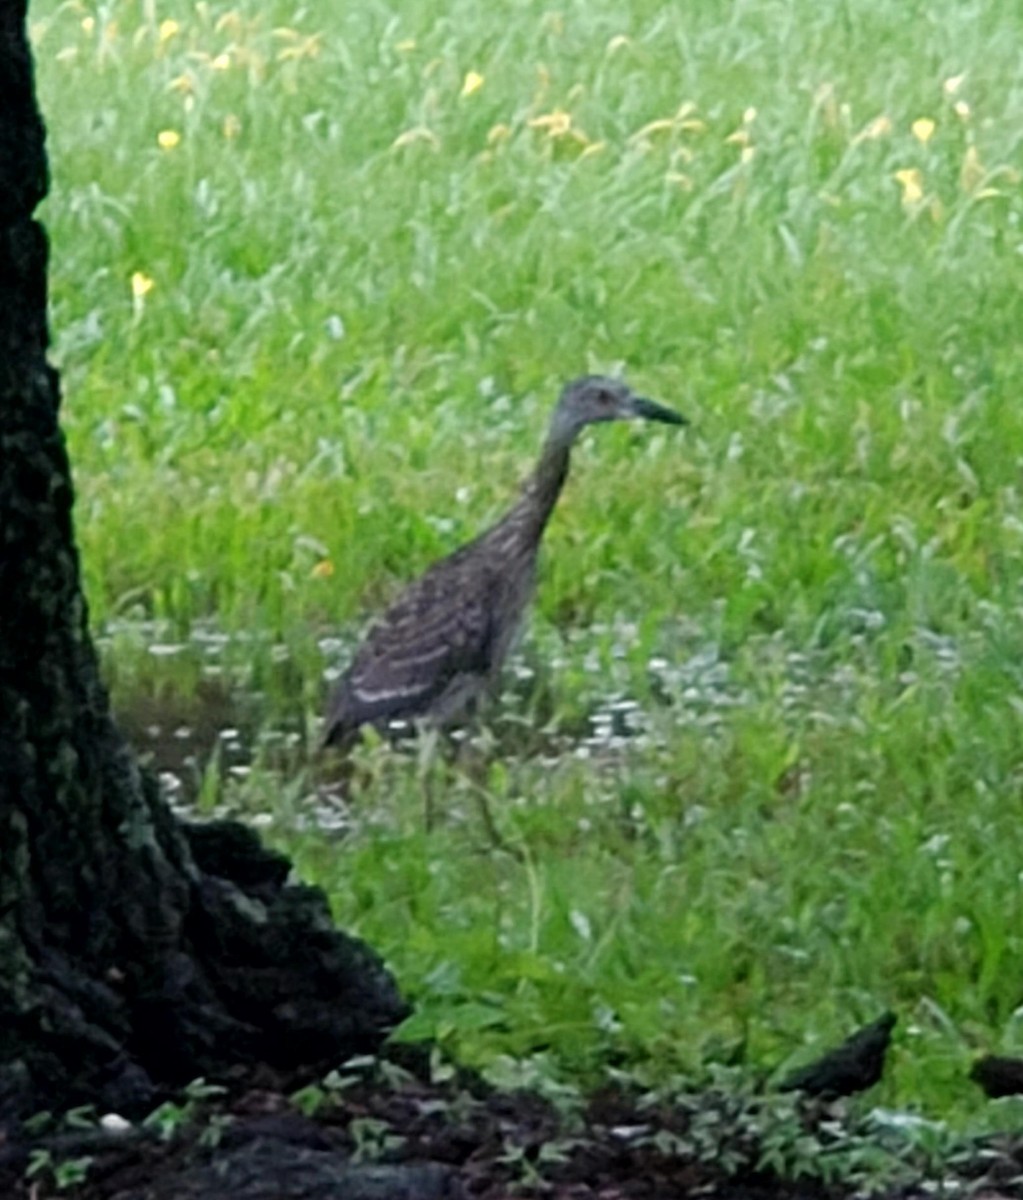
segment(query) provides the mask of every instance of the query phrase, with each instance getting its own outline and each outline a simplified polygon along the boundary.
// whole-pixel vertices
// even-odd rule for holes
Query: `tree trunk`
[[[285,883],[289,867],[283,856],[264,850],[250,831],[230,822],[197,828],[177,823],[130,753],[112,720],[88,629],[72,526],[72,489],[65,446],[58,426],[59,380],[46,361],[46,236],[31,214],[48,187],[43,129],[34,99],[31,61],[24,30],[26,0],[0,0],[0,1118],[90,1101],[105,1109],[138,1113],[168,1087],[201,1076],[223,1079],[262,1062],[286,1071],[318,1067],[375,1047],[406,1010],[388,973],[372,950],[332,928],[325,899],[317,889]]]

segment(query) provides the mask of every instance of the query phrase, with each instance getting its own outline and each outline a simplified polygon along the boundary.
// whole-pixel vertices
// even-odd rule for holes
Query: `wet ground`
[[[255,763],[288,777],[314,757],[322,702],[350,654],[351,644],[326,636],[304,648],[304,661],[296,664],[286,646],[257,635],[225,635],[209,624],[197,624],[183,637],[174,637],[167,622],[134,620],[111,623],[97,639],[111,683],[118,723],[138,753],[158,773],[165,794],[174,806],[193,810],[223,780],[243,781]],[[649,738],[652,715],[670,708],[672,729],[689,729],[710,737],[722,727],[727,711],[750,700],[717,647],[686,633],[677,659],[654,655],[648,660],[642,700],[627,694],[633,671],[625,659],[638,630],[623,622],[529,648],[509,663],[502,698],[487,714],[487,734],[480,747],[488,754],[547,758],[604,756]],[[558,702],[558,678],[565,669],[576,673],[576,708],[565,710]],[[806,664],[791,655],[787,671],[794,704],[805,691]],[[474,738],[472,729],[454,731],[454,740]]]
[[[605,754],[659,735],[689,733],[712,739],[726,727],[732,710],[767,702],[804,728],[854,722],[861,690],[910,688],[924,678],[955,681],[972,649],[924,628],[908,632],[900,649],[901,668],[893,678],[889,657],[878,658],[876,643],[884,631],[884,616],[867,610],[851,610],[834,618],[836,629],[818,634],[815,648],[797,651],[777,633],[746,640],[741,652],[731,653],[699,628],[680,622],[652,637],[627,621],[590,625],[562,633],[548,627],[535,631],[505,670],[503,696],[486,713],[487,726],[505,756]],[[348,639],[326,634],[292,648],[262,633],[224,633],[212,622],[198,622],[182,634],[165,621],[134,618],[109,622],[97,638],[122,727],[141,754],[149,757],[173,800],[193,801],[211,764],[224,776],[242,778],[254,761],[286,772],[308,761],[318,735],[318,721],[328,692],[351,656],[356,630]],[[656,645],[639,676],[635,666],[637,644]]]

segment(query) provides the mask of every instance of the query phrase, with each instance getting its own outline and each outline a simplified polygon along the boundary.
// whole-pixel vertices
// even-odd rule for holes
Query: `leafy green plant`
[[[405,1138],[393,1131],[389,1123],[381,1119],[366,1117],[356,1117],[349,1122],[348,1129],[354,1143],[353,1162],[376,1162],[386,1158],[390,1153],[398,1149],[404,1144]]]
[[[58,1191],[68,1190],[81,1184],[86,1181],[93,1157],[85,1155],[62,1159],[54,1157],[48,1149],[33,1149],[30,1154],[30,1159],[25,1171],[25,1179],[36,1179],[42,1176],[49,1176]]]
[[[189,1083],[184,1089],[180,1100],[163,1102],[142,1121],[144,1126],[155,1129],[164,1140],[170,1140],[186,1127],[191,1125],[201,1118],[203,1109],[209,1100],[225,1093],[226,1089],[220,1085],[210,1084],[200,1078]],[[218,1140],[223,1128],[223,1122],[217,1122],[217,1133],[210,1134]]]

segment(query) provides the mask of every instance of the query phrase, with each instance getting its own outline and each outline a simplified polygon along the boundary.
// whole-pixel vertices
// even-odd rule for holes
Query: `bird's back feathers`
[[[494,631],[495,595],[501,579],[492,571],[475,569],[465,549],[439,562],[406,588],[373,625],[334,695],[325,732],[326,743],[344,743],[361,725],[380,725],[433,712],[442,719],[445,694],[468,691],[485,686],[490,665]]]

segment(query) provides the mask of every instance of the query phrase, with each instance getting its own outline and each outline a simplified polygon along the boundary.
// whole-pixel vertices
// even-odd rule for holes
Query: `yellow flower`
[[[230,31],[233,35],[238,36],[241,32],[243,28],[243,21],[239,13],[235,10],[228,10],[215,22],[214,29],[216,33],[220,33],[226,30]]]
[[[181,140],[180,133],[172,129],[159,131],[157,138],[158,143],[162,150],[170,150],[178,146]]]
[[[934,121],[929,118],[918,118],[912,124],[911,128],[914,137],[923,144],[926,144],[934,134],[936,126]]]
[[[670,131],[679,131],[691,133],[701,133],[705,131],[705,122],[693,115],[697,110],[694,103],[687,101],[681,105],[674,117],[653,119],[630,136],[630,142],[647,141],[651,134]],[[746,132],[742,130],[742,137],[748,139]]]
[[[176,35],[180,29],[179,23],[172,19],[164,19],[159,26],[159,42],[164,43],[168,41]]]
[[[955,102],[954,110],[961,120],[965,121],[969,120],[971,113],[970,105],[966,102],[962,100]]]
[[[154,288],[155,284],[153,279],[140,271],[135,271],[131,277],[131,288],[133,300],[140,303],[148,293]]]
[[[229,69],[231,65],[231,59],[229,53],[221,53],[212,59],[211,65],[214,70],[225,71]]]
[[[651,134],[664,131],[675,129],[675,120],[668,118],[659,118],[649,122],[631,136],[630,140],[634,141],[641,140],[648,138]]]
[[[876,140],[889,134],[892,129],[892,122],[886,115],[881,114],[869,122],[854,139],[854,144],[867,140]]]
[[[81,22],[81,28],[86,34],[90,34],[94,31],[95,25],[95,19],[91,16],[85,16]]]
[[[321,34],[304,35],[297,30],[287,27],[279,27],[274,30],[274,37],[289,43],[279,51],[276,57],[278,61],[296,60],[304,58],[317,58],[321,49]]]
[[[461,97],[468,97],[479,91],[483,86],[485,76],[471,69],[465,76],[461,92]]]
[[[331,560],[327,559],[323,559],[316,563],[311,570],[311,576],[316,579],[326,579],[331,577],[335,572],[335,567]]]
[[[225,117],[223,124],[223,136],[228,139],[232,139],[238,136],[241,131],[241,122],[235,114],[231,113]]]
[[[968,194],[976,193],[979,186],[986,176],[987,172],[980,160],[978,152],[975,146],[971,145],[967,148],[960,172],[959,181],[961,189]]]
[[[921,171],[916,168],[906,168],[895,172],[894,178],[902,185],[902,203],[907,206],[913,206],[919,203],[923,198],[923,177]]]
[[[428,128],[420,126],[409,129],[400,134],[392,144],[392,148],[402,148],[424,140],[434,149],[439,147],[439,138]]]
[[[545,130],[550,138],[562,137],[571,131],[572,119],[570,114],[560,109],[539,116],[530,120],[528,125],[532,128]]]
[[[757,111],[754,107],[748,107],[743,113],[741,126],[724,139],[725,143],[737,145],[745,149],[750,147],[751,139],[749,128],[756,119]],[[748,161],[748,156],[744,156],[742,161]]]
[[[290,43],[279,50],[276,56],[277,61],[299,60],[306,58],[317,58],[321,51],[321,34],[317,33],[309,36],[302,36],[291,30],[276,30],[277,34],[286,38]]]
[[[945,94],[950,96],[955,94],[959,89],[965,79],[965,73],[947,78],[944,82],[943,87]]]

